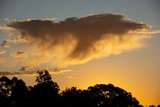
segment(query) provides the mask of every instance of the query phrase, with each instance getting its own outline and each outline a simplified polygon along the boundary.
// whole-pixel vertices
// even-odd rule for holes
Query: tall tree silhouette
[[[11,96],[12,100],[12,105],[16,107],[23,107],[21,106],[25,107],[29,106],[26,104],[28,104],[29,92],[26,85],[24,81],[20,79],[21,80],[19,80],[15,78],[12,79],[13,83],[12,92]]]
[[[42,106],[45,107],[47,106],[48,107],[51,105],[56,105],[57,103],[58,94],[60,89],[59,88],[58,84],[52,81],[51,75],[47,72],[49,71],[44,70],[46,71],[39,71],[38,73],[39,77],[38,75],[36,79],[37,85],[34,86],[31,91],[31,103],[32,105],[42,107]]]

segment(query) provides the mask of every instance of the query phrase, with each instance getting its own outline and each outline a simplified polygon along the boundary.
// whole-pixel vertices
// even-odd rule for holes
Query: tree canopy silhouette
[[[37,71],[38,75],[37,77],[36,75],[36,82],[40,83],[52,81],[52,77],[51,76],[47,70],[43,70],[41,71]]]
[[[111,84],[97,84],[93,86],[87,87],[89,88],[84,90],[78,89],[75,87],[68,88],[65,90],[60,92],[60,89],[57,83],[53,81],[51,76],[47,70],[41,70],[43,71],[38,71],[38,76],[36,76],[36,80],[35,80],[37,84],[33,86],[26,86],[25,82],[21,79],[14,77],[10,80],[9,78],[4,76],[0,77],[0,107],[30,107],[34,106],[39,107],[143,107],[135,97],[133,97],[131,93],[126,91],[123,89],[115,86]]]
[[[88,89],[86,90],[80,90],[75,87],[72,87],[62,92],[63,100],[64,101],[63,104],[65,105],[69,105],[66,107],[80,107],[84,106],[99,107],[130,107],[128,106],[135,107],[140,107],[139,102],[136,98],[132,97],[131,93],[129,93],[122,89],[111,84],[106,85],[104,84],[96,84],[98,85],[88,87]]]

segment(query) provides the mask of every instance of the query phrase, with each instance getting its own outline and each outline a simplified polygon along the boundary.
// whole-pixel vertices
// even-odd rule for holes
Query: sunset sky
[[[130,92],[144,105],[154,104],[155,105],[160,104],[160,56],[160,8],[160,0],[56,0],[1,0],[0,5],[0,75],[8,75],[9,77],[16,76],[25,80],[28,86],[35,84],[35,71],[43,68],[49,70],[52,74],[53,80],[57,82],[62,90],[68,87],[75,86],[79,88],[84,89],[92,85],[103,83],[107,84],[111,83],[119,87],[121,87]]]

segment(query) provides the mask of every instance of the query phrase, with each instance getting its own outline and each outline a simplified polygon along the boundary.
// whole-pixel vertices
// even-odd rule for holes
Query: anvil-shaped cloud
[[[10,30],[16,35],[14,40],[21,41],[17,39],[19,38],[24,41],[29,41],[25,47],[28,54],[28,56],[25,60],[29,66],[39,65],[44,64],[51,64],[59,66],[65,66],[77,64],[84,63],[92,59],[104,57],[114,54],[113,55],[136,48],[141,46],[140,40],[145,37],[142,34],[150,28],[149,26],[140,22],[137,22],[126,19],[123,15],[119,14],[97,14],[95,15],[91,15],[79,18],[75,17],[68,18],[63,21],[59,21],[59,22],[51,20],[38,20],[16,21],[5,26]]]

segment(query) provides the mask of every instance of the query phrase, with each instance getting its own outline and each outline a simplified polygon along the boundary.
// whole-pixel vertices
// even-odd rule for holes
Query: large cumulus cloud
[[[59,22],[51,20],[38,20],[16,21],[5,26],[9,29],[14,29],[16,41],[19,38],[24,41],[30,41],[26,47],[26,50],[28,53],[28,64],[32,65],[51,64],[60,66],[64,66],[76,64],[83,63],[95,58],[99,58],[114,54],[118,54],[125,51],[136,48],[142,46],[140,41],[143,37],[142,34],[149,29],[149,26],[143,23],[133,21],[126,19],[123,15],[119,14],[99,14],[95,15],[91,15],[79,18],[75,17],[68,18],[63,21],[59,21]]]

